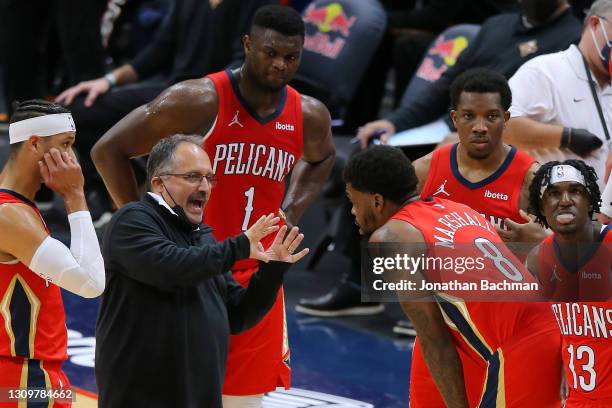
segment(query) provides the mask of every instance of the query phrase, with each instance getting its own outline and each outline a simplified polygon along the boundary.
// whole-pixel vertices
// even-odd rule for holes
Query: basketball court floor
[[[406,408],[408,404],[409,369],[411,360],[412,342],[404,338],[396,337],[391,331],[395,320],[401,317],[401,312],[396,304],[388,304],[385,313],[379,316],[326,319],[305,316],[292,311],[299,298],[323,294],[336,283],[342,270],[348,267],[348,261],[339,255],[327,253],[314,271],[304,270],[307,259],[294,266],[286,277],[285,284],[289,338],[292,350],[291,358],[293,389],[286,391],[280,390],[267,395],[264,400],[264,408],[332,407],[337,408]],[[94,370],[95,336],[95,324],[99,300],[84,299],[64,291],[64,299],[67,321],[69,358],[63,368],[78,391],[74,407],[79,408],[97,407]],[[316,203],[306,214],[302,223],[306,237],[305,242],[307,246],[312,246],[326,222],[321,204]],[[44,214],[55,237],[69,244],[69,228],[61,203],[56,202],[53,210]],[[0,166],[4,163],[7,151],[8,135],[5,127],[0,129]]]

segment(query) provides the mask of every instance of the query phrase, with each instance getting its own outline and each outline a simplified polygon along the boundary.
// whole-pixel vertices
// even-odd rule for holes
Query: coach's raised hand
[[[244,233],[250,241],[250,253],[249,257],[255,259],[265,262],[269,262],[269,255],[264,249],[260,241],[273,232],[279,230],[278,224],[280,217],[275,217],[273,213],[271,213],[266,216],[261,217],[246,231]]]

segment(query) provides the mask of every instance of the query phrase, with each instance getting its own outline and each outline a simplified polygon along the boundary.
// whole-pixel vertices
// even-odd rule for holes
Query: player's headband
[[[35,135],[41,137],[45,137],[67,132],[71,132],[76,131],[75,125],[72,117],[70,113],[62,113],[58,114],[53,114],[27,119],[9,124],[9,132],[10,144],[13,144],[28,140],[31,136]]]
[[[579,170],[574,167],[570,165],[557,165],[552,167],[550,177],[549,183],[545,184],[541,187],[540,194],[543,194],[546,189],[551,185],[562,182],[576,182],[586,187],[585,179],[583,175]]]

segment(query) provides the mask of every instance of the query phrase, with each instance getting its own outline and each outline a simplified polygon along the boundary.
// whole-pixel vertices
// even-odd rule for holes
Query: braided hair
[[[583,175],[586,185],[585,187],[589,196],[590,204],[589,217],[592,217],[593,213],[599,211],[601,200],[601,194],[597,183],[598,177],[594,169],[581,160],[569,159],[562,162],[556,161],[548,162],[541,166],[535,174],[529,188],[529,211],[536,216],[536,221],[545,227],[549,227],[545,217],[541,210],[541,200],[542,196],[541,187],[550,184],[552,168],[557,165],[569,165],[577,169]]]
[[[12,103],[13,113],[10,118],[10,124],[31,118],[53,114],[70,113],[70,111],[61,105],[41,99],[33,99],[20,102],[16,101]],[[24,142],[18,142],[10,145],[9,159],[14,157],[20,149],[23,143]]]

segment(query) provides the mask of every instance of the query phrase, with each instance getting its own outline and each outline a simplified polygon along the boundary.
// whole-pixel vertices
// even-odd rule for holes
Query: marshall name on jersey
[[[279,182],[283,181],[285,177],[291,170],[296,161],[295,155],[280,148],[263,144],[239,142],[239,143],[215,144],[213,163],[213,173],[217,174],[232,175],[250,175],[257,176]]]

